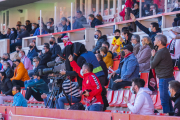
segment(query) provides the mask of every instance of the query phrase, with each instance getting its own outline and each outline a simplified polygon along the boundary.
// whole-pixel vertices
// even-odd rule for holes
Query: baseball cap
[[[173,26],[172,31],[179,33],[180,33],[180,28],[178,27],[174,27]]]
[[[126,49],[132,52],[133,52],[133,46],[131,45],[127,45],[125,46],[121,49]]]

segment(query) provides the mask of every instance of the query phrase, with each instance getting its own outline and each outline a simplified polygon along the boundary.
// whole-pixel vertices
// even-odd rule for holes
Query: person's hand
[[[44,92],[41,96],[42,100],[43,99],[47,98],[47,96]]]
[[[127,97],[124,97],[124,100],[127,104],[128,102],[128,101]]]
[[[114,70],[113,74],[112,72],[109,78],[110,79],[112,78],[110,77],[114,77],[116,73]]]
[[[122,79],[116,79],[114,82],[116,83],[121,82],[122,82]]]
[[[134,14],[130,13],[131,20],[132,19],[135,23],[136,19],[135,17]]]
[[[151,51],[151,55],[154,56],[156,52],[154,49]]]
[[[67,74],[65,73],[67,72],[63,69],[64,70],[60,70],[60,74],[63,75]]]
[[[73,61],[73,56],[71,55],[70,54],[68,58],[70,62]]]
[[[88,97],[89,96],[89,92],[87,91],[85,91],[85,93],[83,95]]]
[[[124,41],[121,36],[120,40],[123,44]]]

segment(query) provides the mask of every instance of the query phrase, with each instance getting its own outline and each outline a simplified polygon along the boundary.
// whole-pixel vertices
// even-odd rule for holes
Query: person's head
[[[124,30],[122,33],[122,38],[124,35],[124,39],[128,40],[128,37],[130,33],[129,30]]]
[[[140,36],[136,34],[135,34],[131,37],[131,41],[132,45],[134,45],[140,42]]]
[[[13,67],[17,67],[20,63],[20,60],[18,59],[16,59],[12,62],[16,65]]]
[[[7,61],[8,58],[9,60],[9,54],[8,53],[4,53],[2,59],[3,57],[3,61]]]
[[[49,41],[50,45],[54,45],[54,44],[56,41],[55,37],[51,37]]]
[[[11,34],[16,33],[16,29],[15,28],[11,28]]]
[[[137,94],[140,88],[145,86],[145,81],[142,79],[138,78],[134,78],[133,80],[132,78],[132,90],[133,90],[135,94]]]
[[[96,30],[94,34],[94,38],[97,39],[98,39],[102,36],[102,32],[100,30]]]
[[[34,79],[40,80],[41,78],[41,77],[37,71],[33,76]]]
[[[16,46],[16,51],[18,54],[20,50],[21,52],[21,46]]]
[[[178,81],[173,80],[169,82],[169,90],[171,94],[170,93],[170,97],[174,97],[174,96],[176,93],[176,91],[177,93],[180,88],[180,82]]]
[[[19,57],[22,58],[25,56],[25,51],[21,50],[19,53]]]
[[[108,53],[108,49],[105,47],[101,47],[100,50],[100,54],[103,56],[107,54]]]
[[[62,17],[61,19],[61,23],[63,26],[66,25],[67,19],[66,17]]]
[[[157,8],[155,6],[154,4],[151,4],[150,7],[150,11],[151,11]]]
[[[21,27],[21,21],[19,21],[18,20],[17,25],[20,25]]]
[[[7,30],[7,34],[10,34],[11,33],[11,29],[9,27]]]
[[[54,19],[53,18],[49,18],[49,22],[52,24],[54,24]]]
[[[180,28],[178,27],[173,27],[172,31],[175,35],[180,34]]]
[[[25,25],[21,25],[21,29],[22,31],[26,30],[26,29]]]
[[[69,41],[69,37],[68,36],[64,36],[62,39],[64,44],[65,44]]]
[[[29,45],[30,50],[34,49],[34,43],[32,41]]]
[[[76,16],[77,18],[81,18],[83,15],[81,11],[77,11]]]
[[[153,22],[150,24],[150,28],[152,32],[155,32],[159,30],[159,24],[155,22]]]
[[[134,8],[135,10],[139,9],[139,3],[137,2],[134,3]]]
[[[21,25],[16,25],[16,29],[19,30],[20,30]]]
[[[14,86],[12,90],[12,94],[14,95],[20,92],[21,91],[21,87],[19,85],[15,85],[17,86]]]
[[[99,13],[98,15],[97,13],[96,18],[102,22],[103,22],[103,19],[101,15]]]
[[[44,46],[50,47],[49,43],[44,43]]]
[[[167,42],[167,37],[165,35],[159,34],[160,35],[156,35],[155,38],[154,45],[157,45],[158,47],[162,46],[166,46]]]
[[[125,56],[133,52],[133,46],[131,45],[126,45],[126,46],[122,48],[125,54]]]
[[[32,24],[32,29],[33,29],[37,28],[37,24],[35,23]]]
[[[90,14],[88,17],[88,18],[91,23],[93,19],[94,21],[94,17],[95,18],[93,14]]]
[[[0,72],[0,78],[1,82],[5,77],[6,79],[6,73],[4,72]]]
[[[3,63],[3,70],[7,70],[8,67],[12,68],[11,67],[11,66],[9,62],[5,61]]]
[[[175,2],[174,7],[177,8],[180,6],[180,0],[175,0]]]
[[[114,32],[116,40],[117,39],[120,37],[120,30],[118,29],[117,28]]]
[[[93,65],[90,63],[84,63],[82,67],[82,73],[83,75],[87,73],[91,73],[93,70]]]
[[[102,47],[106,47],[108,50],[110,46],[109,42],[106,41],[102,43]]]
[[[29,25],[30,24],[30,20],[26,20],[26,25]]]
[[[148,45],[152,43],[151,38],[147,36],[144,36],[142,40],[141,41],[143,46]]]
[[[50,49],[48,46],[44,46],[45,53],[49,52],[49,48]]]
[[[39,64],[41,59],[37,56],[33,58],[33,67],[37,68],[37,67]]]
[[[51,23],[49,22],[47,22],[47,29],[50,29],[51,25]]]
[[[104,60],[103,59],[102,57],[101,54],[97,53],[99,54],[95,54],[96,57],[98,61]]]

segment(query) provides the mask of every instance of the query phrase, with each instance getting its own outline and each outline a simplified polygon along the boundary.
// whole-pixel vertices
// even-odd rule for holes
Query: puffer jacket
[[[91,51],[95,54],[98,49],[99,51],[99,49],[102,45],[103,42],[107,41],[107,37],[108,36],[104,35],[100,37],[97,42],[95,48]]]

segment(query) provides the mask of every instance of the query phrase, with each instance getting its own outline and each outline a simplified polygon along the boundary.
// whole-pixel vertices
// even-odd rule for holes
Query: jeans
[[[169,86],[168,82],[176,79],[173,78],[175,77],[170,77],[172,78],[167,78],[163,79],[165,78],[159,79],[159,88],[160,94],[161,104],[163,108],[163,113],[168,113],[173,111],[172,103],[170,99],[170,97],[168,93],[168,86]]]
[[[13,87],[14,86],[19,85],[20,87],[24,87],[24,82],[20,80],[12,80]]]
[[[48,106],[50,108],[54,108],[54,100],[53,102],[50,98],[50,100],[49,99],[50,95],[51,94],[47,94],[47,98],[43,99],[45,107],[47,103],[47,101],[48,103],[47,107]],[[48,101],[49,100],[49,103]]]
[[[59,109],[64,109],[64,103],[68,103],[68,102],[65,96],[63,97],[58,98],[58,100],[56,104],[56,108]],[[68,97],[72,104],[73,103],[77,103],[81,101],[81,100],[80,96],[79,98],[72,96],[68,95]]]
[[[35,91],[35,89],[30,87],[30,88],[26,90],[25,98],[28,100],[30,99],[31,95],[38,101],[43,101],[43,99],[41,97],[42,94],[38,91]]]
[[[94,105],[88,106],[88,111],[103,111],[103,109],[104,105],[102,104],[92,104]]]

